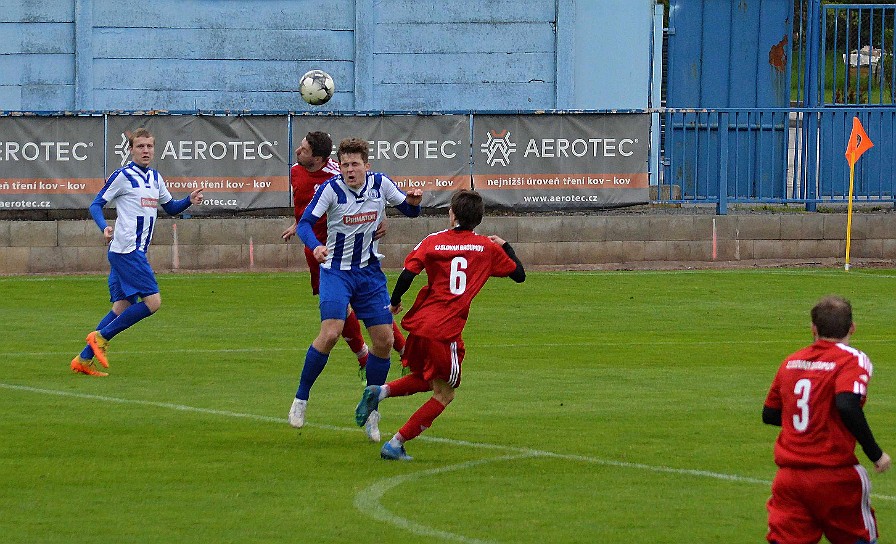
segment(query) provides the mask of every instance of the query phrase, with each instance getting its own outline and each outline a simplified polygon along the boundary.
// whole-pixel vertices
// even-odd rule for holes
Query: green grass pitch
[[[352,419],[362,389],[353,355],[341,341],[311,395],[305,429],[291,429],[285,419],[296,388],[304,354],[320,325],[305,273],[161,275],[162,311],[112,340],[108,379],[73,375],[67,365],[108,306],[104,276],[0,277],[3,373],[0,386],[0,541],[15,543],[157,543],[382,542],[427,543],[759,542],[764,538],[775,429],[760,423],[761,406],[775,369],[785,355],[810,342],[808,309],[823,295],[836,292],[852,300],[858,330],[851,343],[867,352],[876,366],[866,413],[883,449],[896,456],[896,349],[894,345],[896,270],[765,269],[761,270],[530,273],[524,285],[494,278],[475,301],[465,335],[467,356],[456,400],[425,434],[407,445],[412,463],[384,462]],[[873,501],[884,540],[896,539],[896,474],[872,475]],[[387,399],[381,406],[383,437],[390,437],[428,396]],[[406,302],[424,282],[418,277]]]

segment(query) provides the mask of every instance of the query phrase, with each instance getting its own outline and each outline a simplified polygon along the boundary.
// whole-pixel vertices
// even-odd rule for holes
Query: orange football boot
[[[107,376],[109,374],[95,369],[92,361],[83,360],[80,356],[76,356],[71,362],[71,368],[73,372],[80,373],[92,376],[103,377]]]
[[[106,350],[109,342],[97,331],[93,331],[86,336],[86,341],[93,351],[95,356],[103,367],[107,368],[109,367],[108,360],[106,356]]]

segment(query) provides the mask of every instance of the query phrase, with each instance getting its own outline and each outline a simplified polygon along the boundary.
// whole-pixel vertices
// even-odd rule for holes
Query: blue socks
[[[370,351],[365,369],[367,378],[367,385],[383,385],[386,381],[390,366],[390,359],[386,358],[380,358],[371,352]]]
[[[99,331],[103,338],[110,340],[119,333],[152,314],[147,306],[143,301],[130,306],[109,323],[102,327]]]
[[[302,400],[308,400],[310,393],[310,389],[323,370],[328,360],[329,354],[325,354],[318,351],[312,346],[309,347],[301,374],[299,386],[296,394],[296,398]],[[368,365],[370,364],[368,358]]]

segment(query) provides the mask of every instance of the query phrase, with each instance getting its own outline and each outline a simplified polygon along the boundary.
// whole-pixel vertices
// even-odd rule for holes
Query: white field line
[[[376,520],[384,522],[424,537],[437,538],[465,544],[486,544],[491,541],[485,541],[428,527],[414,522],[393,513],[383,506],[381,502],[382,497],[390,490],[403,484],[429,476],[476,467],[493,462],[512,461],[525,458],[534,457],[530,454],[514,454],[493,458],[479,459],[457,464],[380,479],[357,493],[354,504],[358,510]]]
[[[358,492],[353,503],[359,511],[371,517],[421,536],[441,539],[464,544],[490,544],[488,542],[421,525],[391,512],[381,504],[382,497],[393,488],[427,476],[471,468],[493,462],[508,462],[522,459],[542,457],[658,473],[715,479],[723,481],[771,486],[770,480],[696,469],[685,469],[663,466],[624,462],[574,454],[566,454],[541,450],[420,435],[417,440],[472,448],[507,451],[512,453],[502,456],[475,460],[448,466],[380,479]],[[14,384],[0,383],[0,389],[120,404],[146,406],[232,418],[246,419],[284,425],[285,418],[197,407],[173,403],[141,400],[48,389]],[[358,428],[309,423],[305,426],[340,432],[359,432]],[[896,501],[894,496],[871,494],[874,498],[891,501]]]
[[[528,457],[542,457],[661,473],[710,478],[726,481],[765,485],[770,485],[772,481],[763,479],[696,469],[687,469],[637,463],[625,462],[576,454],[569,454],[535,449],[422,435],[415,440],[481,449],[505,451]],[[205,408],[173,403],[124,398],[34,387],[23,385],[0,383],[1,389],[114,403],[147,406],[233,418],[239,418],[286,425],[286,417],[276,417]],[[359,428],[311,423],[305,423],[309,427],[334,431],[358,433]],[[896,496],[877,495],[878,498],[896,501]]]

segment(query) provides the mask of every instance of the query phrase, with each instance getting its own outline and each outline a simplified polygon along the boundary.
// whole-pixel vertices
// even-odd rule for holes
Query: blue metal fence
[[[658,195],[669,195],[656,201],[663,203],[715,204],[719,214],[725,214],[729,203],[789,203],[803,205],[809,210],[822,203],[845,203],[848,199],[849,167],[844,155],[854,116],[858,116],[875,146],[856,164],[854,189],[856,201],[896,203],[896,156],[893,152],[896,136],[896,107],[861,107],[740,109],[663,109],[664,129],[661,161],[663,166]]]
[[[726,213],[728,203],[794,203],[813,211],[818,204],[847,202],[849,191],[849,167],[844,155],[854,116],[859,118],[875,146],[856,163],[854,191],[857,201],[894,203],[896,160],[892,149],[896,143],[896,72],[892,61],[896,45],[896,4],[821,4],[821,0],[799,0],[792,28],[788,27],[793,4],[782,2],[769,12],[763,3],[750,5],[750,9],[720,13],[718,27],[697,26],[723,40],[727,33],[726,21],[751,20],[757,28],[785,28],[792,38],[788,57],[781,58],[779,44],[769,50],[769,65],[775,67],[773,84],[760,85],[769,68],[736,70],[749,76],[737,85],[732,77],[700,78],[701,69],[682,73],[669,61],[667,108],[661,110],[662,134],[659,202],[715,204],[719,213]],[[705,47],[706,37],[697,32],[679,32],[724,8],[695,0],[673,0],[669,55],[675,57],[678,51],[698,67],[715,66],[713,53]],[[754,104],[733,101],[744,90],[753,93],[751,77],[755,77],[755,86],[767,93]],[[780,99],[789,96],[790,106],[785,106]],[[748,48],[745,54],[748,59],[756,52]],[[756,29],[750,35],[762,35]]]

